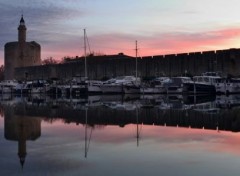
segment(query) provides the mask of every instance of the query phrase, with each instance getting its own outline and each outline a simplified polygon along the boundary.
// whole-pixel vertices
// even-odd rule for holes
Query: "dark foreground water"
[[[124,96],[93,96],[84,98],[72,99],[41,97],[14,98],[6,96],[2,97],[0,108],[1,112],[0,123],[0,175],[85,175],[105,175],[125,176],[140,175],[190,175],[216,175],[220,176],[233,175],[239,175],[240,151],[240,95],[228,96],[189,97],[175,96]]]

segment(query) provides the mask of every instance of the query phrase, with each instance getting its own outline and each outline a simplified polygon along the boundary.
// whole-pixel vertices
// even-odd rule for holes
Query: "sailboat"
[[[137,40],[136,42],[136,50],[135,48],[136,54],[136,68],[135,68],[136,70],[135,81],[129,82],[129,83],[124,85],[123,89],[125,94],[135,94],[140,93],[140,78],[138,78],[138,65],[137,61],[138,57],[138,49]]]
[[[72,81],[70,85],[68,86],[67,90],[67,94],[69,94],[73,96],[83,96],[94,93],[102,93],[101,88],[100,90],[100,85],[102,85],[102,81],[90,80],[88,78],[87,61],[87,41],[86,29],[84,29],[84,77],[75,77]]]
[[[93,93],[102,93],[100,86],[102,85],[102,81],[93,80],[89,80],[88,78],[87,63],[87,55],[86,53],[87,47],[86,43],[87,45],[88,39],[87,41],[86,29],[84,29],[84,53],[85,65],[84,69],[85,67],[85,88],[80,91],[81,92],[90,94]]]

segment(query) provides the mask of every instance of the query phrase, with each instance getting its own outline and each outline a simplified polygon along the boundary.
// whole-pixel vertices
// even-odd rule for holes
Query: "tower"
[[[4,53],[4,62],[5,68],[4,75],[4,79],[7,80],[15,79],[16,78],[15,73],[15,68],[32,66],[41,65],[41,47],[38,43],[34,41],[28,42],[26,41],[27,29],[25,23],[25,21],[22,14],[18,28],[18,41],[13,42],[9,42],[5,44]]]
[[[21,43],[25,43],[26,41],[26,33],[27,27],[26,29],[24,18],[23,20],[23,15],[22,15],[18,29],[18,41],[21,45]]]

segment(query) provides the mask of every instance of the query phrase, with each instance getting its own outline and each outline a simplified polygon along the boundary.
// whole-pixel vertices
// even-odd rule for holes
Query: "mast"
[[[88,111],[86,107],[85,114],[85,153],[84,157],[87,158],[87,128],[88,120],[87,122]]]
[[[136,40],[136,50],[135,48],[136,54],[136,78],[137,80],[138,72],[138,66],[137,62],[138,54],[138,44]]]
[[[87,74],[87,59],[86,52],[87,48],[86,43],[86,29],[84,29],[84,51],[85,65],[85,79],[86,79],[88,75]]]

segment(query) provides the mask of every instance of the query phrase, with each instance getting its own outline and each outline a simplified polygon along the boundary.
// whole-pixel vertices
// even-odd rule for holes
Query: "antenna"
[[[138,67],[137,63],[138,53],[138,44],[137,39],[135,43],[136,43],[136,50],[135,48],[136,54],[136,78],[137,80],[138,72]]]

